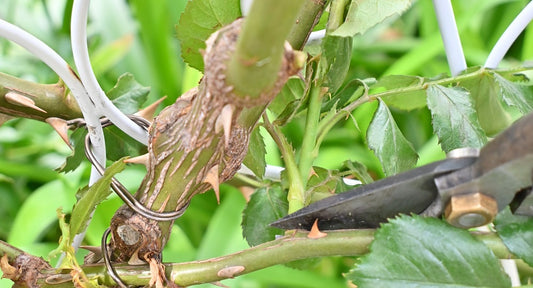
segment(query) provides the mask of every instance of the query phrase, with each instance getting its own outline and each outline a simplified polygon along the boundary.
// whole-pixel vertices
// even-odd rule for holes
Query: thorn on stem
[[[7,92],[4,97],[8,103],[19,106],[27,107],[43,113],[47,113],[46,111],[42,109],[35,105],[35,102],[30,98],[12,91],[11,92]]]
[[[69,147],[69,148],[73,149],[68,137],[68,124],[66,120],[60,118],[54,117],[50,117],[45,119],[46,122],[50,125],[51,125],[54,130],[58,133],[61,138]]]
[[[311,230],[307,236],[307,238],[314,239],[322,238],[328,235],[326,234],[328,233],[322,232],[318,229],[318,219],[316,219],[311,229]]]
[[[217,273],[218,278],[219,277],[226,278],[233,278],[238,274],[244,271],[245,269],[245,267],[240,265],[238,266],[231,266],[220,269]]]
[[[222,108],[221,112],[216,121],[215,126],[215,133],[219,133],[222,128],[224,132],[224,136],[225,144],[228,145],[229,143],[231,132],[231,127],[233,115],[235,108],[236,107],[232,104],[227,104]]]
[[[220,198],[219,183],[220,185],[219,176],[219,167],[220,166],[216,165],[210,169],[202,182],[207,183],[211,185],[215,193],[218,205],[219,203],[220,205]]]
[[[149,154],[148,153],[135,157],[129,158],[124,160],[124,163],[141,164],[147,167],[148,167],[149,159]]]
[[[153,121],[155,112],[157,108],[166,98],[166,96],[164,96],[148,106],[142,109],[135,113],[135,115],[142,117],[147,120],[151,122]]]

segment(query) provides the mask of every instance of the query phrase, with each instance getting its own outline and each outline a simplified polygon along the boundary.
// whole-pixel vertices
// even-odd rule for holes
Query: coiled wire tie
[[[127,206],[135,212],[149,219],[160,221],[171,221],[176,219],[183,215],[188,205],[178,211],[168,212],[156,212],[147,208],[135,198],[133,196],[119,181],[112,177],[111,183],[111,187],[116,194],[122,199]],[[85,154],[89,161],[96,169],[100,175],[104,175],[105,169],[96,159],[96,158],[92,152],[89,134],[85,138]],[[141,117],[133,115],[128,115],[133,121],[146,130],[147,130],[150,124],[148,121]],[[101,123],[104,128],[113,124],[106,118],[102,118]],[[72,124],[79,126],[84,125],[79,122],[72,122]]]

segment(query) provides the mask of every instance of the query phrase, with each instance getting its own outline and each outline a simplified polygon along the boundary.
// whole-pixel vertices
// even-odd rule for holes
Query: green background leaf
[[[352,0],[344,23],[332,33],[332,35],[345,37],[354,36],[357,34],[362,34],[372,27],[390,17],[394,15],[400,15],[411,6],[412,0],[382,0],[378,1],[368,0]]]
[[[390,111],[382,100],[379,100],[379,105],[369,126],[367,133],[367,137],[368,145],[374,152],[379,159],[383,166],[384,173],[388,176],[407,170],[413,167],[416,163],[418,156],[411,144],[403,135],[399,129]]]
[[[225,1],[227,0],[196,0],[194,1],[188,1],[186,8],[181,16],[177,30],[177,36],[181,44],[182,56],[185,62],[194,68],[203,71],[204,63],[200,51],[205,48],[205,40],[214,32],[241,16],[239,1],[235,0]]]
[[[287,215],[288,205],[286,198],[287,196],[279,186],[274,187],[265,187],[257,189],[252,195],[246,207],[243,212],[243,221],[242,219],[243,235],[251,247],[275,239],[275,235],[283,235],[285,231],[277,228],[270,227],[269,224]]]
[[[261,179],[265,173],[265,169],[266,165],[265,156],[266,152],[265,148],[265,144],[262,136],[260,133],[260,126],[257,126],[253,131],[250,137],[248,151],[242,163],[251,170],[257,177]]]
[[[431,85],[427,91],[428,95],[427,100],[432,116],[433,129],[438,136],[443,150],[447,152],[457,148],[469,147],[474,148],[480,148],[487,142],[487,138],[478,121],[476,111],[474,110],[472,100],[470,99],[468,91],[461,88],[449,88],[438,85]]]
[[[455,228],[438,219],[432,218],[425,218],[415,215],[411,217],[403,215],[383,225],[375,234],[375,239],[370,248],[370,253],[362,257],[359,264],[346,276],[360,288],[375,287],[469,287],[511,287],[510,281],[499,265],[498,260],[490,250],[482,243],[473,238],[468,231]]]
[[[533,218],[524,216],[513,215],[508,207],[499,213],[494,221],[496,229],[502,240],[511,253],[523,260],[533,268]]]
[[[112,101],[123,113],[128,114],[132,114],[140,110],[142,104],[145,102],[150,91],[150,87],[145,87],[140,84],[135,80],[134,76],[130,73],[125,73],[119,77],[116,84],[112,89],[107,92],[107,95]]]
[[[471,79],[473,80],[462,81],[461,86],[466,88],[469,92],[474,102],[475,108],[477,112],[480,125],[487,134],[492,136],[496,134],[507,127],[511,124],[511,120],[508,114],[504,109],[502,105],[502,99],[499,87],[496,83],[493,74],[486,72],[481,74],[479,78]]]
[[[352,37],[348,37],[326,36],[322,41],[322,47],[323,55],[320,60],[320,64],[322,67],[322,72],[326,74],[325,84],[329,89],[329,93],[335,93],[343,83],[349,68],[353,41]]]
[[[531,99],[531,93],[527,93],[527,90],[519,85],[508,80],[504,78],[500,75],[494,72],[494,77],[497,83],[500,88],[503,99],[509,106],[514,106],[518,108],[522,113],[526,114],[530,112],[533,108],[533,99]]]

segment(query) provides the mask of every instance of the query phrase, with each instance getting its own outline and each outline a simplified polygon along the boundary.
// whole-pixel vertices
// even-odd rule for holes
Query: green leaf
[[[354,36],[357,34],[362,34],[370,28],[394,15],[400,15],[411,6],[412,0],[382,0],[378,1],[372,0],[352,0],[344,23],[330,35],[347,37]]]
[[[255,246],[268,241],[275,239],[275,235],[283,235],[284,231],[277,228],[270,227],[269,224],[287,215],[288,205],[286,193],[278,186],[273,187],[265,187],[257,189],[252,195],[246,207],[243,212],[243,221],[242,219],[243,234],[250,246]]]
[[[360,263],[346,276],[360,288],[373,287],[476,287],[511,287],[510,281],[500,267],[498,260],[486,246],[474,238],[466,231],[451,226],[438,219],[432,218],[423,218],[417,215],[410,217],[403,215],[385,224],[377,231],[369,253],[360,259]]]
[[[106,141],[106,151],[108,160],[115,161],[126,156],[134,156],[146,153],[147,147],[133,139],[116,127],[109,127],[104,129],[104,134]],[[85,154],[85,143],[84,141],[88,131],[84,128],[78,128],[70,135],[70,140],[73,144],[74,150],[66,159],[62,166],[57,170],[60,172],[67,173],[75,169],[86,159]]]
[[[364,184],[368,184],[374,181],[373,179],[368,172],[367,167],[363,164],[359,162],[347,160],[343,164],[341,171],[347,171],[357,179],[361,181],[363,185]]]
[[[390,176],[409,169],[415,166],[418,157],[411,143],[403,136],[385,103],[379,99],[379,105],[376,111],[367,131],[367,139],[369,148],[371,148],[382,164],[385,175]]]
[[[521,86],[506,79],[497,73],[493,73],[494,77],[501,91],[502,97],[506,104],[510,106],[514,106],[518,108],[523,114],[526,114],[533,110],[533,99],[531,99],[531,95],[527,95],[525,90]]]
[[[107,95],[112,101],[123,113],[128,114],[132,114],[138,111],[146,100],[148,95],[150,91],[150,87],[145,87],[138,83],[135,79],[131,73],[125,73],[119,77],[115,86],[109,91],[108,91]]]
[[[438,85],[431,85],[427,91],[428,108],[430,109],[433,118],[432,122],[434,131],[439,138],[443,150],[447,152],[457,148],[469,147],[476,148],[480,148],[487,142],[487,138],[479,123],[475,109],[467,91],[461,88],[449,88]]]
[[[341,90],[336,93],[329,99],[324,102],[321,109],[321,113],[327,112],[334,108],[339,109],[343,108],[357,99],[363,95],[368,92],[368,87],[365,80],[354,79],[346,84]]]
[[[289,111],[284,112],[292,102],[293,104],[295,100],[302,98],[305,92],[305,83],[298,77],[291,77],[285,84],[280,92],[271,103],[268,107],[268,109],[278,115],[283,113],[290,114]]]
[[[257,126],[252,132],[250,137],[248,151],[246,156],[243,161],[243,164],[251,170],[257,177],[261,179],[265,173],[266,162],[265,158],[266,152],[265,144],[262,136],[260,133],[260,126]]]
[[[177,36],[180,41],[183,60],[194,68],[203,71],[204,65],[200,51],[206,47],[205,42],[210,35],[222,27],[230,23],[241,16],[240,7],[240,2],[237,0],[221,1],[223,0],[196,0],[188,2],[184,12],[181,16],[177,28]]]
[[[70,223],[70,234],[72,237],[84,231],[93,212],[98,204],[104,200],[111,193],[110,186],[112,177],[124,169],[126,165],[122,158],[107,168],[103,176],[95,183],[91,186],[82,188],[75,196],[79,199],[73,208]]]
[[[76,169],[80,165],[82,161],[86,159],[85,156],[85,150],[84,139],[87,134],[87,130],[83,128],[78,128],[71,134],[70,139],[71,143],[73,143],[73,150],[71,154],[66,159],[62,166],[57,169],[59,173],[60,172],[67,173]]]
[[[329,92],[333,94],[336,92],[343,83],[350,65],[352,48],[353,39],[349,37],[326,36],[322,41],[322,47],[323,55],[320,60],[320,64],[322,67],[322,72],[326,73],[325,86],[329,87]]]
[[[394,75],[385,76],[372,86],[373,92],[370,94],[374,94],[378,92],[384,92],[383,89],[386,91],[391,90],[398,90],[394,93],[382,98],[385,103],[389,106],[408,111],[421,108],[426,106],[426,92],[422,89],[410,90],[404,88],[419,86],[421,87],[425,82],[424,78],[416,76]]]
[[[492,74],[487,71],[486,72],[471,80],[462,81],[460,85],[468,90],[474,102],[480,124],[487,135],[495,135],[510,125],[511,120],[507,112],[503,108],[499,89]]]
[[[112,126],[104,129],[104,133],[106,141],[106,145],[107,159],[112,161],[116,161],[121,158],[127,156],[135,156],[147,153],[147,148],[146,146],[130,137],[125,133],[121,130],[116,127]]]
[[[308,180],[306,190],[306,194],[310,196],[312,202],[314,202],[333,195],[337,192],[346,191],[345,187],[346,188],[338,171],[334,170],[330,170],[319,167],[313,166],[312,174]]]
[[[512,253],[526,262],[529,266],[533,267],[533,218],[524,216],[513,215],[508,207],[499,213],[494,221],[496,230],[507,248]]]

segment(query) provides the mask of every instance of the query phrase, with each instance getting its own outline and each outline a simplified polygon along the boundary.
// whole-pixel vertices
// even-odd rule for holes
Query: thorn
[[[45,119],[46,122],[51,125],[53,129],[57,132],[63,141],[72,149],[73,149],[68,137],[68,126],[67,122],[63,119],[55,117],[50,117]]]
[[[322,238],[328,235],[326,234],[328,233],[321,232],[318,228],[318,219],[316,219],[311,229],[311,230],[307,236],[307,238],[314,239]]]
[[[97,253],[102,254],[101,247],[99,246],[91,246],[81,245],[80,248],[87,250],[90,252],[97,254]]]
[[[145,119],[150,121],[151,122],[153,121],[155,112],[158,106],[165,100],[167,96],[163,96],[163,97],[159,99],[153,103],[146,107],[142,109],[135,113],[135,115],[142,117]]]
[[[148,167],[149,159],[149,154],[147,153],[142,155],[126,159],[123,161],[124,163],[141,164],[147,167]]]
[[[245,267],[240,265],[236,266],[233,266],[225,267],[221,269],[217,272],[217,276],[219,277],[226,278],[233,278],[238,274],[244,271],[245,269]]]
[[[218,205],[219,204],[220,204],[219,177],[219,167],[220,166],[216,165],[210,169],[202,182],[203,183],[207,183],[211,185],[215,193]]]
[[[222,109],[219,116],[218,117],[215,124],[215,133],[219,133],[222,129],[224,130],[224,134],[225,144],[228,145],[230,139],[231,131],[231,127],[233,115],[234,109],[235,111],[235,106],[231,104],[226,104]]]
[[[312,166],[309,173],[309,175],[308,179],[312,178],[314,176],[319,177],[319,176],[316,172]]]
[[[46,111],[36,106],[34,101],[30,98],[14,92],[7,92],[4,96],[7,102],[14,105],[27,107],[43,113],[47,113]]]

